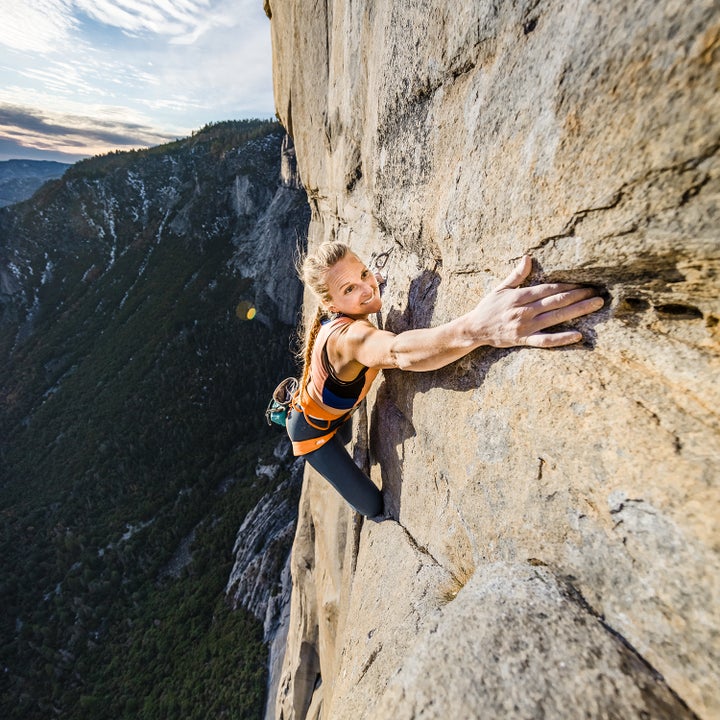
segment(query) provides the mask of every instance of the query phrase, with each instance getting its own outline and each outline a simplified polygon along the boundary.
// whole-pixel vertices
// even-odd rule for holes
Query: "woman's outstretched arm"
[[[425,371],[443,367],[483,345],[497,347],[528,346],[550,348],[576,343],[582,339],[582,334],[574,330],[543,332],[549,328],[595,311],[602,307],[603,301],[592,288],[560,283],[542,284],[523,288],[519,287],[531,272],[531,257],[525,256],[503,282],[481,300],[473,310],[449,322],[434,328],[412,330],[396,334],[378,329],[366,321],[357,321],[348,327],[347,332],[340,334],[329,349],[334,367],[351,369],[357,363],[370,367]]]

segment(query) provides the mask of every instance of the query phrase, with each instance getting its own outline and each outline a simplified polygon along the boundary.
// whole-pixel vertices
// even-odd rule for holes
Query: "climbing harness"
[[[313,428],[324,433],[318,437],[292,442],[294,456],[304,455],[317,449],[332,439],[340,427],[352,415],[352,410],[340,416],[331,414],[311,397],[307,390],[310,380],[294,397],[291,405],[292,409],[303,414],[305,421]]]
[[[291,409],[303,414],[306,422],[315,429],[324,432],[321,436],[305,440],[292,442],[293,452],[296,456],[303,455],[319,448],[331,439],[340,427],[351,415],[352,411],[339,416],[331,414],[314,400],[307,391],[307,387],[300,391],[298,378],[288,377],[279,384],[274,391],[265,413],[267,425],[276,424],[282,427],[286,427],[288,414]]]

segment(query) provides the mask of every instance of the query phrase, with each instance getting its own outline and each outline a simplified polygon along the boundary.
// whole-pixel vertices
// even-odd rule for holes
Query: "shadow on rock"
[[[547,351],[524,348],[498,348],[487,347],[478,349],[445,367],[434,371],[412,372],[385,370],[372,411],[369,433],[370,447],[369,462],[380,462],[386,510],[393,518],[399,518],[401,501],[401,479],[403,472],[405,441],[417,434],[413,422],[415,396],[435,388],[463,393],[481,387],[492,365],[505,356],[520,351],[543,352]],[[391,310],[385,319],[379,318],[379,325],[397,334],[411,329],[431,327],[439,287],[442,279],[437,272],[426,269],[411,282],[405,311]],[[596,339],[595,325],[606,320],[608,315],[609,295],[603,288],[597,288],[606,299],[605,309],[569,324],[557,326],[557,330],[573,328],[580,330],[584,338],[582,343],[553,349],[553,352],[574,352],[593,349]],[[452,402],[445,410],[453,412]]]

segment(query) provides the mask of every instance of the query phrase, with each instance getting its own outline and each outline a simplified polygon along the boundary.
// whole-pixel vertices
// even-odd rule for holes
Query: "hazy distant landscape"
[[[39,160],[9,160],[0,162],[0,208],[30,198],[34,192],[48,180],[59,178],[71,165],[67,163]]]

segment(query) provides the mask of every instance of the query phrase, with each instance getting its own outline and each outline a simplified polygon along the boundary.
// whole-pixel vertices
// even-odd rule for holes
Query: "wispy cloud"
[[[118,28],[131,35],[146,33],[169,36],[179,38],[197,36],[198,30],[206,24],[205,18],[211,10],[211,4],[209,0],[121,0],[74,0],[77,7],[98,22]]]
[[[151,146],[163,143],[175,138],[160,134],[150,126],[137,122],[123,120],[121,117],[92,118],[74,115],[45,115],[34,109],[0,104],[0,136],[19,145],[36,150],[52,150],[72,155],[83,154],[98,154],[106,151],[109,146],[120,149],[142,146]]]
[[[0,138],[34,148],[55,146],[82,153],[83,137],[87,142],[86,155],[128,146],[144,146],[185,135],[210,121],[247,117],[270,117],[274,111],[270,64],[269,25],[260,0],[4,0],[0,28],[0,112]]]
[[[72,13],[72,0],[3,0],[2,19],[0,23],[0,44],[12,49],[20,51],[44,53],[66,45],[77,26],[77,22]]]

